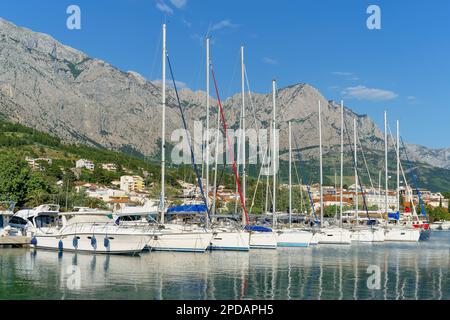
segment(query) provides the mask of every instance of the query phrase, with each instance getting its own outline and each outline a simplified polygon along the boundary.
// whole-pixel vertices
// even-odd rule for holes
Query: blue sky
[[[434,147],[449,147],[450,123],[450,1],[444,0],[427,1],[423,0],[372,1],[358,0],[335,1],[331,0],[279,0],[275,1],[247,0],[67,0],[16,0],[0,2],[0,16],[18,25],[49,34],[60,41],[85,52],[91,56],[105,60],[125,71],[134,70],[149,79],[160,79],[160,47],[161,25],[165,20],[168,24],[168,47],[178,80],[193,89],[204,89],[204,50],[202,39],[209,29],[213,40],[211,51],[223,97],[239,91],[239,46],[244,43],[246,50],[246,64],[252,91],[264,93],[271,90],[271,79],[276,78],[280,87],[305,82],[317,87],[328,99],[345,100],[346,105],[361,114],[367,114],[382,126],[383,110],[388,108],[391,128],[396,118],[401,120],[402,134],[407,141]],[[81,7],[82,30],[67,30],[66,25],[66,9],[71,3]],[[370,30],[366,27],[367,7],[376,3],[381,9],[381,30]]]

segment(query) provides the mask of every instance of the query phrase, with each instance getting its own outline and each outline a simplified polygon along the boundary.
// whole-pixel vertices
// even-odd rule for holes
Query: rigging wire
[[[235,181],[238,187],[238,190],[242,207],[244,211],[246,223],[248,226],[249,220],[244,200],[242,194],[240,181],[237,172],[237,168],[235,160],[234,162],[234,157],[233,150],[231,144],[231,142],[228,135],[227,126],[225,119],[224,111],[222,105],[220,98],[219,92],[215,75],[214,69],[212,63],[210,62],[213,81],[217,99],[218,105],[220,109],[220,112],[224,129],[225,135],[228,142],[228,147],[230,154],[230,158],[232,159],[233,169],[235,177]]]
[[[202,197],[204,203],[207,211],[209,221],[210,220],[211,221],[210,211],[209,210],[203,188],[202,184],[197,165],[195,161],[195,157],[194,153],[190,139],[186,139],[188,140],[191,156],[191,160],[197,177],[197,181]],[[188,130],[187,123],[185,118],[184,113],[179,96],[177,87],[169,56],[169,55],[170,54],[166,53],[169,69],[171,76],[175,92],[178,105],[181,115],[184,128],[186,132],[190,132]]]
[[[366,197],[365,193],[364,188],[361,181],[363,179],[358,179],[358,181],[362,194],[363,204],[363,208],[365,208],[366,214],[368,221],[370,221],[370,217],[366,201]],[[352,154],[354,153],[349,133],[347,126],[346,121],[344,121],[345,131],[346,132],[349,143],[350,149]],[[353,160],[353,163],[355,167],[356,173],[360,177],[359,172],[354,158],[352,156]],[[358,186],[356,185],[355,184],[355,189],[356,197],[358,197],[358,189],[357,191]],[[371,228],[373,227],[372,223],[370,223]],[[358,201],[358,199],[355,200]]]
[[[318,222],[318,218],[315,211],[314,203],[312,197],[310,186],[310,184],[306,183],[307,189],[308,194],[311,207],[311,212],[313,215],[316,223]],[[295,146],[298,151],[299,163],[299,171],[302,172],[306,172],[306,170],[302,171],[301,167],[302,161],[302,159],[299,146],[298,147],[297,139],[295,135],[293,135],[294,139]],[[304,182],[304,177],[302,174],[302,184],[306,184]]]

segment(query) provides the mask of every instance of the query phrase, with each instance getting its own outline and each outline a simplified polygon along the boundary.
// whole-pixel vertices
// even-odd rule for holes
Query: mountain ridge
[[[0,113],[10,120],[51,133],[68,142],[86,143],[116,150],[131,150],[145,156],[153,156],[158,153],[161,121],[161,84],[157,81],[148,81],[139,73],[132,71],[124,72],[104,61],[90,57],[81,51],[62,44],[50,36],[17,26],[0,17]],[[292,121],[294,135],[301,145],[302,155],[310,159],[317,156],[318,136],[317,121],[317,103],[321,100],[323,116],[323,140],[326,153],[335,151],[339,143],[340,123],[340,106],[334,101],[328,100],[315,88],[304,82],[279,89],[277,103],[281,150],[287,150],[287,122]],[[345,122],[352,137],[353,118],[357,119],[358,133],[367,152],[380,152],[383,148],[383,133],[367,115],[360,115],[345,107]],[[267,128],[272,118],[272,94],[251,93],[252,101],[247,93],[248,122],[259,128]],[[179,93],[191,130],[193,121],[205,119],[206,92],[200,90],[194,91],[183,87]],[[450,168],[450,149],[433,149],[409,143],[407,148],[412,160],[419,161],[441,168]],[[240,114],[241,96],[235,93],[223,102],[229,127],[238,126]],[[167,133],[181,127],[181,120],[175,100],[173,88],[168,87]],[[216,101],[211,97],[212,112],[210,123],[215,127]],[[170,142],[170,134],[165,139]]]

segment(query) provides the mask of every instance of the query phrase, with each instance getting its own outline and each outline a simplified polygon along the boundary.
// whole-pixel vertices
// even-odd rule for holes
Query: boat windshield
[[[131,215],[127,216],[121,216],[119,217],[119,221],[142,221],[146,220],[145,216],[137,215]]]
[[[59,223],[59,220],[57,216],[53,215],[39,215],[39,216],[35,218],[35,226],[38,228],[55,226],[56,225]]]
[[[67,216],[67,224],[87,223],[98,224],[108,223],[112,223],[113,221],[109,216],[105,215],[84,214],[81,214],[77,215],[71,215]]]

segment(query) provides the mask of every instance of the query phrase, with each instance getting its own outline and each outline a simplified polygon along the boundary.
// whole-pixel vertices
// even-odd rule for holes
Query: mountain
[[[69,143],[83,143],[146,156],[157,156],[161,128],[160,83],[148,81],[134,71],[124,72],[103,61],[88,56],[82,52],[64,45],[47,35],[22,28],[0,18],[0,114],[7,119],[54,135]],[[303,156],[312,159],[317,156],[318,136],[318,120],[317,103],[321,100],[323,116],[323,140],[326,153],[333,155],[339,142],[340,122],[340,107],[333,101],[328,101],[318,90],[307,84],[298,84],[279,89],[277,103],[279,112],[277,116],[281,132],[280,146],[282,150],[287,148],[287,123],[292,120],[293,132],[301,146]],[[381,155],[383,147],[383,133],[368,116],[355,114],[350,108],[345,108],[345,120],[352,138],[353,117],[357,119],[360,138],[365,152]],[[272,101],[271,94],[252,93],[252,104],[247,97],[248,116],[247,127],[255,127],[254,118],[258,127],[268,127],[272,117]],[[191,129],[193,120],[204,120],[206,93],[182,89],[180,96]],[[442,168],[450,168],[450,158],[446,150],[436,150],[410,144],[408,148],[412,160],[419,160],[429,165]],[[167,115],[167,140],[170,141],[170,132],[182,126],[178,108],[175,102],[173,89],[169,87]],[[236,94],[223,102],[229,127],[238,127],[240,112],[240,95]],[[212,114],[216,113],[215,103],[212,98]],[[211,123],[216,124],[212,115]]]

